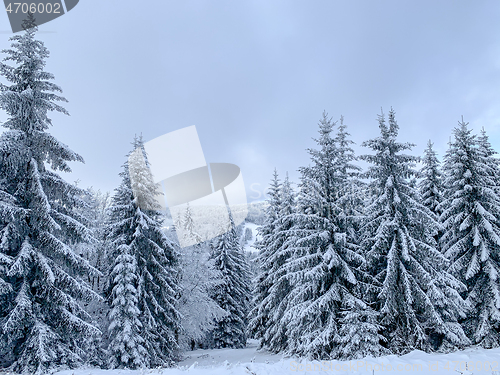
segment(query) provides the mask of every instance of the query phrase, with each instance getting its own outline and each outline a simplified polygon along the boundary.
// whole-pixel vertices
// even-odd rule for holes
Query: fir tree
[[[337,151],[336,164],[336,168],[339,186],[338,199],[338,203],[341,209],[339,220],[340,231],[347,234],[350,243],[358,243],[358,235],[362,217],[363,205],[362,193],[363,185],[359,179],[361,168],[353,163],[357,158],[351,146],[355,143],[347,137],[351,136],[347,131],[347,127],[344,123],[344,118],[341,116],[335,141]]]
[[[382,346],[381,342],[387,341],[380,333],[383,327],[378,322],[378,314],[366,304],[358,299],[352,306],[345,306],[340,323],[341,327],[339,333],[339,345],[336,356],[342,360],[349,360],[360,359],[368,357],[378,357],[384,355],[390,354],[389,350]]]
[[[115,265],[111,274],[113,286],[111,298],[112,298],[112,307],[109,316],[111,322],[108,328],[110,332],[111,341],[108,349],[110,353],[110,364],[111,368],[129,368],[133,369],[145,366],[145,359],[149,356],[143,345],[144,340],[141,336],[142,325],[139,319],[140,312],[138,308],[138,293],[136,288],[137,282],[136,282],[138,271],[136,265],[136,260],[134,256],[130,254],[130,247],[122,243],[118,250],[119,254],[115,261]]]
[[[389,115],[389,126],[386,125],[384,115],[379,116],[380,137],[364,142],[363,146],[371,148],[376,154],[361,157],[372,164],[368,169],[367,176],[372,178],[377,187],[378,196],[367,210],[368,217],[364,226],[364,240],[362,244],[366,252],[369,271],[382,286],[374,301],[381,315],[385,335],[393,352],[400,353],[415,349],[430,350],[430,335],[434,333],[441,335],[454,345],[461,346],[469,343],[457,321],[464,316],[464,303],[457,292],[463,290],[464,286],[444,270],[448,262],[435,247],[433,236],[436,232],[437,224],[431,211],[421,204],[417,190],[410,186],[407,180],[417,174],[413,167],[419,158],[401,153],[401,151],[410,150],[413,144],[396,142],[399,128],[396,122],[394,112],[391,108]]]
[[[202,237],[197,233],[194,230],[194,221],[192,217],[192,213],[189,204],[189,202],[186,207],[186,211],[184,216],[184,220],[179,222],[182,226],[183,225],[186,237],[190,237],[194,242],[198,243],[202,241]]]
[[[3,61],[12,61],[16,66],[0,63],[0,72],[10,84],[0,86],[0,107],[8,114],[8,120],[1,125],[7,129],[0,137],[0,275],[3,279],[0,283],[0,354],[4,366],[11,365],[12,371],[39,374],[59,366],[75,367],[86,360],[85,341],[101,332],[90,323],[91,319],[80,303],[100,299],[79,275],[100,273],[70,248],[68,241],[93,241],[85,220],[75,209],[85,204],[80,198],[82,190],[64,181],[56,171],[71,172],[68,162],[75,161],[83,162],[82,158],[47,132],[52,123],[48,116],[49,110],[69,114],[58,102],[67,100],[57,94],[61,89],[51,81],[55,77],[44,69],[49,52],[42,42],[35,39],[36,28],[31,14],[25,34],[12,36],[11,49],[2,51],[8,55]]]
[[[251,318],[248,329],[252,336],[257,339],[261,339],[268,329],[268,323],[269,311],[266,311],[263,302],[269,294],[269,289],[271,286],[269,279],[270,269],[271,266],[268,260],[274,249],[271,247],[279,209],[281,200],[280,195],[281,184],[278,175],[276,168],[267,193],[269,197],[267,201],[268,205],[265,212],[265,221],[258,229],[260,240],[255,242],[254,247],[260,251],[256,261],[259,263],[260,272],[255,281],[254,300],[254,307],[249,314]]]
[[[283,351],[287,346],[286,326],[281,322],[286,308],[285,298],[291,291],[290,285],[285,276],[286,274],[285,263],[291,255],[286,244],[289,232],[293,225],[293,215],[295,211],[295,195],[287,175],[281,187],[277,186],[273,195],[278,195],[274,202],[276,206],[271,210],[272,200],[268,209],[268,215],[266,221],[270,219],[270,214],[275,214],[276,218],[273,222],[273,228],[266,237],[266,243],[258,241],[257,246],[263,246],[259,256],[260,265],[262,272],[257,280],[256,291],[263,291],[254,311],[258,311],[257,319],[252,320],[250,326],[258,326],[260,330],[261,345],[274,352]],[[265,273],[266,277],[261,276]]]
[[[130,254],[136,258],[136,271],[137,306],[140,312],[139,320],[143,328],[135,327],[140,332],[147,355],[143,360],[144,367],[152,367],[170,365],[178,358],[178,336],[180,329],[180,315],[177,309],[177,300],[180,290],[178,283],[178,253],[174,245],[165,235],[162,229],[162,217],[155,197],[158,193],[158,185],[154,183],[148,167],[142,140],[135,139],[134,148],[121,173],[122,183],[115,191],[110,209],[110,220],[108,238],[111,247],[110,254],[111,259],[118,259],[125,244]],[[112,279],[108,290],[115,287]]]
[[[343,212],[338,200],[342,186],[342,181],[336,168],[339,155],[335,142],[331,135],[334,124],[324,113],[319,126],[320,139],[316,140],[320,150],[309,150],[312,166],[301,169],[302,176],[297,209],[293,216],[293,227],[287,232],[286,251],[291,255],[284,266],[284,272],[292,290],[284,299],[286,310],[280,323],[286,327],[288,339],[287,350],[292,353],[318,359],[330,357],[339,341],[339,325],[340,311],[343,304],[350,304],[358,298],[353,294],[357,281],[356,268],[363,264],[363,258],[357,253],[356,246],[348,241],[346,233],[342,231],[341,216]]]
[[[467,127],[467,123],[462,120],[454,131],[455,138],[445,156],[444,168],[446,194],[442,207],[444,211],[441,216],[445,231],[442,240],[445,255],[451,259],[450,271],[467,285],[466,301],[471,308],[468,318],[465,322],[465,329],[474,342],[488,348],[500,345],[500,289],[498,275],[500,271],[500,230],[499,226],[500,212],[500,200],[495,190],[496,186],[494,164],[491,153],[486,152],[487,148],[484,137],[479,145],[477,139]]]
[[[478,145],[479,151],[488,165],[489,172],[494,182],[495,187],[494,188],[495,192],[500,196],[500,159],[493,157],[498,154],[493,148],[491,144],[484,128],[482,128],[480,134],[477,138]]]
[[[421,171],[421,175],[422,179],[419,184],[419,187],[423,205],[427,207],[432,212],[438,216],[442,213],[440,208],[438,208],[443,199],[443,195],[442,176],[440,170],[440,164],[437,158],[436,153],[433,149],[433,143],[429,140],[422,160],[423,164]]]
[[[218,348],[242,348],[246,346],[247,336],[246,332],[247,324],[248,305],[251,299],[249,272],[245,257],[239,243],[234,223],[230,213],[230,225],[227,231],[213,240],[211,254],[211,260],[213,260],[214,268],[220,272],[221,280],[214,288],[211,296],[216,302],[227,314],[215,322],[216,326],[211,332],[210,336],[211,346]]]

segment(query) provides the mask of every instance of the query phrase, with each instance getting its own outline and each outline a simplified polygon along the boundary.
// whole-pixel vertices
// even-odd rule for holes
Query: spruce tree
[[[180,331],[180,315],[177,309],[177,299],[180,292],[178,276],[178,252],[175,245],[166,236],[162,229],[162,216],[155,198],[160,188],[154,182],[147,163],[147,159],[141,139],[134,139],[134,149],[121,171],[122,183],[115,191],[110,209],[110,220],[108,232],[108,238],[110,249],[110,259],[117,262],[124,248],[135,260],[136,277],[134,286],[137,290],[137,307],[140,311],[139,320],[141,327],[134,328],[139,332],[147,353],[142,364],[147,367],[171,365],[178,357],[178,335]],[[113,278],[107,290],[111,290],[117,285]],[[126,367],[123,363],[115,362],[120,367]],[[112,333],[112,337],[117,334],[116,328]],[[114,303],[111,295],[110,304]],[[126,325],[122,329],[128,329]]]
[[[493,179],[494,183],[494,189],[496,193],[500,196],[500,159],[493,156],[498,154],[493,148],[491,144],[484,128],[482,128],[480,134],[477,138],[478,145],[479,151],[488,165],[489,169],[489,173]]]
[[[144,340],[141,336],[142,324],[139,319],[140,312],[138,308],[137,276],[138,272],[135,257],[130,254],[131,250],[126,244],[122,244],[117,251],[118,255],[115,261],[115,265],[112,271],[111,276],[113,286],[111,298],[112,302],[109,316],[110,322],[109,329],[111,340],[109,344],[110,364],[110,368],[129,368],[133,369],[138,368],[145,367],[145,361],[148,356],[147,352],[143,345]]]
[[[8,114],[8,120],[2,125],[6,130],[0,137],[0,275],[3,279],[0,283],[0,356],[3,366],[11,365],[12,371],[39,374],[59,366],[76,367],[86,360],[85,341],[101,332],[90,323],[91,319],[80,303],[99,299],[82,278],[82,274],[100,274],[86,260],[76,254],[68,245],[68,241],[93,241],[84,219],[74,209],[85,204],[80,198],[82,190],[66,182],[56,172],[71,172],[68,162],[75,161],[83,162],[82,157],[60,142],[47,131],[52,124],[47,112],[52,111],[69,114],[58,102],[67,100],[58,95],[60,87],[51,82],[55,77],[44,69],[49,52],[42,42],[35,39],[37,29],[30,14],[24,34],[11,37],[11,48],[3,51],[8,56],[3,60],[13,62],[14,66],[1,62],[0,72],[9,83],[0,85],[0,107]]]
[[[273,352],[279,352],[287,348],[287,341],[286,326],[282,321],[286,308],[286,297],[291,291],[290,283],[286,277],[286,262],[291,256],[287,242],[290,230],[293,226],[293,217],[295,210],[295,195],[287,174],[281,188],[276,192],[279,196],[278,206],[273,211],[276,215],[271,233],[266,238],[268,243],[259,256],[262,271],[266,273],[266,277],[257,280],[256,290],[265,290],[266,294],[255,308],[260,313],[265,324],[261,326],[261,345]]]
[[[439,206],[443,200],[443,196],[442,175],[440,171],[440,163],[433,148],[433,143],[429,140],[422,160],[423,166],[421,170],[421,175],[422,179],[419,183],[420,194],[422,198],[422,204],[439,217],[442,212]]]
[[[303,355],[316,359],[330,358],[339,341],[339,321],[342,304],[350,304],[358,298],[354,293],[357,282],[357,268],[363,264],[363,257],[357,253],[355,244],[350,242],[346,233],[342,231],[342,210],[338,198],[341,194],[342,180],[338,173],[337,166],[339,154],[332,133],[334,122],[324,113],[319,125],[320,137],[316,141],[320,149],[308,150],[311,156],[312,165],[301,169],[301,182],[296,211],[293,215],[293,226],[288,232],[286,248],[291,255],[284,266],[285,276],[290,284],[291,290],[282,302],[287,306],[281,324],[285,326],[288,338],[287,350],[294,354]]]
[[[484,137],[481,145],[462,119],[458,128],[454,128],[454,140],[445,156],[444,168],[445,174],[445,199],[442,205],[443,211],[441,218],[445,231],[442,240],[445,255],[451,259],[450,271],[467,285],[466,300],[471,309],[464,325],[466,331],[475,343],[488,348],[500,345],[500,289],[498,275],[500,271],[500,199],[495,190],[496,186],[494,164],[491,153],[485,152]]]
[[[248,330],[254,339],[262,339],[263,335],[268,331],[268,325],[269,311],[267,311],[263,302],[269,294],[270,282],[269,277],[271,265],[268,260],[274,250],[272,246],[274,231],[278,217],[281,199],[280,194],[281,185],[276,168],[275,168],[269,188],[267,192],[268,196],[264,223],[258,229],[260,239],[255,242],[254,247],[260,251],[256,260],[259,264],[260,272],[255,281],[255,287],[253,300],[254,304],[254,308],[249,312],[250,320]]]
[[[336,164],[335,168],[337,173],[339,187],[338,192],[338,203],[341,209],[339,220],[340,231],[347,234],[350,243],[358,243],[358,238],[359,230],[362,218],[363,204],[362,193],[363,185],[359,178],[361,168],[353,163],[357,159],[351,145],[356,144],[349,138],[350,134],[347,131],[347,127],[344,123],[344,118],[341,116],[335,141],[337,151]]]
[[[403,353],[414,349],[431,350],[430,337],[434,333],[442,336],[453,345],[462,346],[469,342],[458,323],[458,319],[464,316],[464,302],[457,293],[465,288],[461,283],[445,271],[447,260],[435,247],[434,236],[438,227],[432,212],[420,202],[419,192],[409,184],[408,179],[416,175],[414,167],[419,157],[402,154],[401,151],[412,149],[413,144],[396,142],[399,127],[395,119],[395,113],[392,109],[389,113],[389,126],[387,126],[383,114],[379,116],[380,137],[364,142],[363,146],[368,147],[374,151],[375,155],[365,155],[361,158],[372,164],[367,171],[367,176],[373,179],[379,195],[367,209],[367,218],[363,228],[364,238],[362,245],[365,250],[369,271],[381,286],[380,291],[374,299],[376,306],[382,317],[383,332],[393,353]]]
[[[215,323],[216,327],[210,332],[210,346],[217,348],[242,348],[246,346],[247,338],[247,323],[248,305],[251,299],[251,294],[248,265],[238,240],[236,229],[230,213],[230,224],[226,232],[213,239],[210,259],[213,260],[214,268],[220,272],[221,282],[216,285],[212,291],[211,296],[216,302],[226,313],[224,317],[217,319]]]
[[[336,357],[342,360],[347,360],[362,359],[368,357],[378,357],[391,353],[381,343],[387,341],[380,333],[383,327],[378,322],[378,313],[360,300],[356,300],[352,305],[344,306],[345,310],[341,314],[339,337],[339,345],[337,349]]]

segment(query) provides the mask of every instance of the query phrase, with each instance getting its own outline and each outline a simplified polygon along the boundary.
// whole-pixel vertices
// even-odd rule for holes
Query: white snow
[[[56,375],[166,375],[280,375],[301,373],[306,374],[323,373],[339,375],[344,374],[362,375],[385,374],[452,375],[495,375],[500,374],[500,348],[485,350],[487,349],[475,348],[448,354],[429,354],[419,351],[415,351],[403,356],[392,355],[378,358],[370,358],[344,362],[338,361],[314,362],[301,359],[284,357],[257,350],[257,341],[251,339],[246,349],[227,349],[197,350],[186,353],[186,359],[178,364],[177,368],[140,370],[111,370],[89,369],[68,370],[57,372]]]

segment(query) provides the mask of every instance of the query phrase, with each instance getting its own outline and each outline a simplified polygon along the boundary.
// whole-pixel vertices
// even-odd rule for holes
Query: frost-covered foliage
[[[156,201],[154,197],[158,194],[158,185],[154,183],[150,172],[134,170],[134,168],[144,168],[144,160],[139,160],[135,166],[133,157],[131,163],[126,162],[121,173],[122,183],[115,191],[110,209],[110,218],[108,238],[110,248],[109,258],[116,268],[124,249],[135,258],[136,277],[133,285],[137,290],[137,308],[140,312],[138,320],[128,320],[126,324],[119,319],[115,320],[111,311],[111,340],[115,337],[120,328],[122,332],[129,329],[128,322],[141,323],[133,328],[140,333],[146,353],[141,359],[141,365],[148,367],[171,365],[178,355],[178,335],[180,331],[180,315],[177,309],[177,299],[180,293],[178,269],[178,251],[174,243],[167,238],[162,229],[162,217],[159,211],[152,209],[142,209],[141,207],[156,208]],[[119,367],[127,367],[129,363],[120,362],[123,356],[116,353],[112,363]],[[121,306],[115,300],[123,298],[117,294],[109,296],[111,305]],[[134,140],[134,150],[143,149],[142,139]],[[112,277],[108,290],[114,290],[117,281]],[[134,173],[134,190],[131,182],[130,173]],[[124,355],[128,348],[121,345],[120,349]],[[144,155],[135,151],[134,155]]]
[[[208,244],[205,242],[186,247],[181,249],[181,277],[180,286],[181,290],[179,302],[179,311],[182,317],[181,321],[183,330],[180,339],[181,348],[186,349],[194,349],[195,345],[204,345],[206,334],[216,327],[215,321],[222,319],[227,313],[211,298],[210,293],[219,283],[221,275],[219,271],[215,269],[213,260],[208,258],[210,250]],[[185,235],[194,238],[197,242],[200,237],[193,229],[193,220],[191,215],[191,211],[188,204],[184,217]]]
[[[145,366],[145,361],[148,356],[147,352],[143,345],[144,340],[141,336],[142,324],[139,319],[140,312],[138,308],[138,292],[136,288],[138,271],[135,258],[131,253],[130,245],[122,244],[117,251],[118,255],[111,276],[113,287],[111,294],[112,303],[109,318],[111,323],[108,328],[110,333],[111,341],[108,348],[110,356],[110,368],[122,367],[131,368],[139,368]]]
[[[418,191],[409,184],[408,179],[417,174],[413,168],[418,157],[402,154],[401,151],[412,149],[410,143],[400,143],[396,140],[399,128],[396,122],[394,110],[390,110],[388,127],[383,114],[379,116],[380,137],[364,142],[363,146],[368,147],[374,151],[375,155],[365,155],[361,157],[373,165],[367,170],[367,177],[372,178],[379,195],[367,209],[367,218],[363,229],[364,235],[363,245],[366,255],[369,271],[381,286],[378,295],[374,296],[374,301],[382,317],[381,321],[390,349],[396,353],[406,352],[414,349],[430,350],[430,334],[437,333],[453,345],[462,346],[470,343],[458,322],[465,314],[465,304],[458,292],[465,291],[465,286],[446,271],[447,259],[436,249],[433,236],[437,233],[438,225],[432,212],[420,202]]]
[[[111,202],[111,196],[109,192],[104,193],[99,190],[96,191],[92,188],[87,188],[81,198],[87,204],[83,207],[77,209],[77,212],[85,218],[88,223],[88,227],[92,232],[94,241],[90,242],[82,242],[72,243],[72,247],[77,254],[88,260],[89,263],[104,274],[109,274],[111,271],[111,266],[107,264],[106,257],[106,249],[105,232],[107,221],[107,210]],[[106,282],[106,278],[101,275],[92,275],[88,274],[87,279],[93,290],[99,293],[103,292]]]
[[[467,332],[474,342],[485,347],[500,346],[500,286],[499,282],[500,262],[500,200],[498,194],[498,172],[491,148],[484,133],[480,139],[476,138],[467,127],[467,123],[462,121],[454,131],[454,140],[445,156],[444,168],[445,178],[445,199],[442,205],[443,211],[441,218],[445,231],[442,239],[444,254],[451,259],[450,271],[467,285],[466,301],[471,308],[465,327]]]
[[[247,336],[246,330],[247,326],[248,305],[251,299],[251,295],[248,264],[246,262],[246,258],[240,245],[233,220],[229,212],[230,220],[230,225],[226,232],[216,238],[212,241],[210,258],[213,263],[214,267],[220,274],[220,282],[215,285],[211,292],[211,297],[227,314],[223,317],[215,320],[216,327],[210,332],[208,340],[208,345],[216,348],[242,348],[246,346]]]
[[[478,148],[483,158],[484,162],[488,164],[488,172],[492,178],[494,182],[494,189],[498,196],[500,196],[500,159],[493,156],[498,154],[493,148],[491,144],[484,128],[482,128],[480,134],[477,138]]]
[[[355,291],[358,281],[357,275],[358,269],[364,262],[363,257],[358,253],[356,244],[352,243],[346,232],[343,209],[339,203],[340,191],[345,181],[342,169],[338,167],[341,162],[339,158],[339,149],[331,135],[334,124],[324,113],[319,126],[320,137],[316,141],[320,150],[309,149],[312,165],[301,169],[301,182],[296,211],[292,215],[293,227],[287,231],[287,238],[284,244],[288,258],[284,266],[284,272],[291,289],[285,297],[283,302],[286,307],[281,323],[286,329],[288,339],[287,348],[289,352],[314,358],[329,358],[339,342],[339,325],[341,306],[353,304],[358,298]],[[351,168],[348,164],[344,164],[346,172]]]
[[[336,357],[342,360],[349,360],[360,359],[368,357],[381,357],[379,356],[390,354],[390,351],[380,344],[386,340],[380,333],[382,329],[378,322],[378,313],[360,300],[356,300],[352,306],[345,306],[345,311],[342,311],[342,317],[340,323],[341,327],[339,333],[339,345],[337,349]]]
[[[276,218],[273,223],[273,230],[265,237],[269,243],[268,247],[262,247],[262,243],[258,242],[256,246],[259,246],[259,263],[261,272],[266,274],[265,278],[259,277],[256,281],[256,293],[260,292],[261,300],[254,299],[257,303],[253,310],[250,326],[254,332],[258,332],[258,337],[261,345],[274,352],[281,351],[287,347],[286,325],[281,321],[287,306],[285,297],[291,292],[290,284],[286,276],[285,262],[290,258],[290,253],[286,244],[290,230],[293,225],[293,215],[295,211],[295,194],[287,175],[282,185],[275,193],[278,194],[277,207],[275,207]],[[270,221],[272,211],[269,211],[266,222]]]
[[[348,241],[356,244],[359,240],[359,230],[363,216],[364,202],[364,185],[359,179],[361,168],[353,163],[357,158],[351,146],[355,143],[349,139],[350,134],[347,131],[347,127],[344,123],[344,118],[341,116],[336,137],[335,136],[336,157],[335,168],[339,185],[337,202],[341,210],[338,220],[339,222],[340,231],[348,236]]]
[[[254,281],[255,285],[253,300],[254,307],[250,313],[249,331],[252,337],[260,340],[268,329],[269,312],[265,308],[263,302],[269,294],[270,282],[269,277],[271,265],[267,260],[275,250],[272,246],[273,242],[273,236],[279,212],[280,202],[281,202],[280,195],[281,184],[278,175],[276,168],[267,193],[268,197],[268,205],[266,209],[264,223],[258,229],[260,240],[256,241],[253,246],[260,251],[256,260],[259,265],[260,273]]]
[[[6,130],[0,137],[0,364],[18,372],[39,374],[59,366],[75,367],[87,360],[86,343],[92,336],[100,335],[100,331],[90,323],[91,317],[82,307],[82,303],[100,299],[80,275],[89,274],[97,275],[100,273],[69,247],[69,242],[92,241],[92,235],[87,228],[87,221],[75,209],[86,204],[81,198],[83,191],[63,180],[56,171],[70,172],[69,161],[83,162],[82,158],[47,132],[52,122],[47,115],[50,110],[68,114],[57,102],[67,101],[57,94],[62,90],[51,81],[55,76],[43,70],[49,52],[42,42],[35,39],[36,27],[31,27],[24,34],[11,37],[12,44],[10,49],[3,51],[14,66],[0,63],[0,72],[9,83],[0,85],[0,108],[7,112],[8,120],[2,124]]]
[[[433,143],[429,140],[426,148],[424,152],[424,156],[422,160],[423,166],[420,172],[422,179],[418,185],[423,205],[427,207],[430,211],[439,216],[442,212],[439,206],[443,199],[442,175],[440,169],[440,164],[435,152],[433,149]]]

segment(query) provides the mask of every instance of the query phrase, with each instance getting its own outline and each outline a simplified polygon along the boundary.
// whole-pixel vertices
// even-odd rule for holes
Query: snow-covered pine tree
[[[263,282],[269,286],[268,296],[261,302],[263,310],[266,311],[268,318],[267,323],[267,327],[261,339],[261,345],[265,346],[269,351],[278,352],[284,350],[287,346],[287,337],[286,326],[282,323],[282,319],[287,307],[286,298],[291,291],[290,283],[286,276],[286,269],[285,265],[287,261],[291,256],[288,240],[290,230],[293,226],[293,219],[295,211],[295,193],[292,187],[287,174],[283,182],[280,193],[280,201],[274,228],[268,250],[267,259],[262,259],[264,268],[269,270],[267,279]]]
[[[111,297],[112,302],[109,316],[110,322],[109,329],[111,340],[108,349],[110,356],[110,368],[128,368],[133,369],[145,367],[148,354],[143,345],[144,341],[141,335],[142,325],[139,319],[140,312],[138,307],[137,277],[138,273],[135,256],[131,255],[131,248],[127,245],[122,243],[116,253],[119,254],[115,261],[115,265],[110,275],[113,287]]]
[[[482,154],[486,161],[489,165],[490,169],[489,173],[490,173],[494,181],[495,188],[494,189],[496,193],[500,196],[500,159],[493,156],[498,154],[493,148],[490,142],[489,143],[489,138],[484,128],[482,128],[480,134],[477,139],[479,150]]]
[[[390,354],[389,350],[380,344],[386,340],[380,333],[382,329],[378,322],[378,313],[358,299],[354,301],[354,304],[350,306],[345,306],[345,310],[341,312],[342,317],[340,322],[339,341],[339,346],[336,350],[336,357],[342,360],[351,360],[360,359],[368,357],[378,357],[384,355]]]
[[[301,169],[301,182],[297,210],[293,215],[293,226],[290,230],[285,246],[292,256],[285,265],[284,271],[292,289],[283,302],[287,308],[281,323],[286,326],[288,339],[287,350],[294,354],[307,356],[316,359],[322,359],[330,357],[339,340],[339,327],[340,311],[343,304],[351,304],[357,297],[352,293],[357,283],[356,268],[363,264],[364,258],[357,253],[354,245],[348,242],[346,232],[342,233],[339,220],[342,210],[338,203],[339,190],[342,185],[337,172],[338,150],[331,135],[335,123],[324,113],[319,125],[320,138],[316,140],[320,150],[309,149],[312,165]]]
[[[180,315],[177,309],[177,300],[180,292],[178,270],[178,252],[174,244],[166,236],[162,229],[162,216],[155,198],[159,191],[158,185],[154,183],[149,168],[144,168],[148,164],[141,138],[134,140],[134,152],[125,164],[121,173],[122,183],[115,191],[110,209],[110,220],[108,236],[110,247],[109,255],[112,262],[121,255],[122,245],[126,245],[128,253],[136,258],[136,284],[139,314],[139,319],[142,326],[140,332],[147,355],[143,359],[143,366],[150,367],[170,365],[178,358],[178,336],[180,329]],[[116,286],[114,280],[110,280],[109,291]],[[116,335],[116,329],[111,332]]]
[[[403,353],[414,349],[431,350],[430,334],[439,334],[454,345],[463,346],[469,342],[457,321],[464,316],[464,303],[457,291],[463,291],[465,286],[445,271],[447,260],[435,247],[434,235],[438,226],[433,215],[428,208],[419,203],[420,199],[418,191],[410,186],[408,179],[417,174],[413,167],[420,158],[400,153],[411,148],[413,144],[397,142],[398,126],[395,119],[395,113],[392,109],[389,113],[389,126],[386,125],[384,114],[379,115],[380,137],[364,142],[363,146],[368,147],[374,151],[375,155],[365,155],[361,158],[371,163],[366,175],[374,180],[379,195],[367,209],[367,218],[363,228],[364,238],[362,245],[365,250],[369,270],[373,276],[382,286],[379,294],[373,299],[382,317],[381,323],[384,327],[384,334],[389,344],[389,348],[395,353]]]
[[[451,261],[450,271],[467,285],[466,301],[471,307],[469,315],[464,325],[466,331],[475,343],[488,348],[500,345],[500,286],[499,282],[500,264],[500,230],[499,226],[500,212],[500,200],[495,191],[495,183],[492,155],[484,152],[484,145],[478,145],[478,141],[462,118],[458,128],[454,128],[454,140],[446,154],[444,162],[445,184],[445,199],[441,205],[444,210],[441,217],[445,232],[442,239],[444,253]]]
[[[217,348],[242,348],[246,346],[247,338],[247,325],[248,305],[251,299],[251,294],[248,265],[238,240],[238,237],[231,213],[229,211],[230,223],[228,230],[213,240],[210,259],[213,260],[214,268],[220,272],[221,282],[216,285],[212,291],[211,296],[216,302],[227,314],[215,322],[216,326],[210,333],[210,346]]]
[[[180,339],[180,344],[183,349],[194,349],[197,344],[204,344],[204,340],[208,332],[215,328],[215,321],[222,319],[227,313],[210,297],[210,292],[218,285],[221,275],[219,271],[215,269],[213,260],[209,259],[209,249],[207,243],[199,243],[200,236],[195,232],[191,210],[188,204],[184,217],[185,235],[189,236],[197,242],[195,245],[185,247],[181,249],[181,279],[180,284],[181,290],[179,302],[179,311],[182,317],[181,321],[183,329]]]
[[[185,235],[193,239],[197,242],[201,242],[202,238],[199,234],[194,231],[194,222],[191,209],[188,202],[186,209],[185,215],[184,216],[184,220],[179,223],[183,225],[185,231]]]
[[[86,360],[85,341],[101,332],[90,323],[90,317],[79,302],[99,299],[79,274],[100,274],[68,246],[67,239],[91,241],[91,234],[84,224],[85,220],[75,211],[75,207],[85,204],[80,198],[82,190],[66,182],[56,172],[71,172],[68,162],[84,160],[46,131],[52,124],[47,115],[49,110],[69,114],[57,101],[67,101],[56,93],[62,90],[51,81],[55,76],[43,70],[49,52],[42,42],[35,39],[36,27],[30,14],[24,34],[11,37],[11,48],[3,51],[8,56],[3,60],[14,62],[14,67],[1,62],[0,73],[9,83],[0,85],[0,107],[8,114],[8,120],[1,125],[7,129],[0,137],[0,272],[2,279],[0,286],[2,305],[0,309],[0,356],[3,366],[11,365],[12,372],[39,374],[59,366],[75,367]]]
[[[350,243],[358,243],[358,236],[362,218],[362,214],[364,207],[364,203],[362,195],[363,185],[359,178],[359,175],[362,169],[353,163],[357,158],[351,145],[356,144],[349,138],[350,134],[347,131],[347,127],[344,123],[344,118],[341,116],[335,141],[337,152],[336,166],[337,176],[339,182],[338,203],[341,209],[339,220],[340,231],[347,234]]]
[[[439,217],[442,212],[438,207],[443,200],[443,194],[442,175],[440,169],[440,163],[433,148],[433,143],[429,140],[426,148],[424,152],[424,156],[422,160],[423,166],[420,172],[422,179],[418,185],[423,205],[427,207],[428,209]]]
[[[268,197],[267,201],[268,205],[265,211],[265,221],[258,229],[260,240],[256,241],[253,246],[260,251],[256,260],[259,265],[260,273],[254,281],[255,285],[253,301],[254,307],[249,314],[250,319],[248,329],[251,336],[256,339],[262,339],[263,335],[268,331],[268,325],[269,311],[266,311],[262,303],[268,295],[270,286],[268,279],[271,265],[268,263],[268,259],[274,250],[271,246],[273,241],[272,240],[281,200],[280,195],[281,184],[279,179],[277,170],[275,168],[269,188],[267,192]]]

